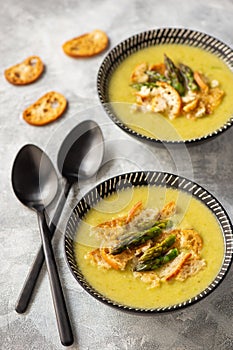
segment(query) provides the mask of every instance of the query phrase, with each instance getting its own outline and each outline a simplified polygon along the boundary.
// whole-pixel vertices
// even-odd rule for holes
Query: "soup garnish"
[[[144,112],[150,112],[161,113],[169,117],[169,119],[174,119],[180,116],[184,116],[188,119],[194,119],[206,116],[212,114],[222,101],[225,92],[220,87],[220,82],[216,79],[209,80],[206,74],[194,70],[189,66],[183,63],[176,65],[165,53],[164,58],[164,62],[150,64],[143,62],[137,65],[134,69],[131,75],[131,87],[135,90],[136,101],[133,107],[136,110],[140,110]]]
[[[176,206],[175,201],[170,201],[160,210],[152,208],[144,208],[140,200],[133,207],[126,216],[120,216],[112,220],[101,223],[91,228],[91,233],[97,237],[100,242],[100,247],[88,252],[85,257],[89,261],[96,266],[107,270],[111,269],[123,271],[130,271],[135,278],[140,278],[142,282],[149,284],[150,288],[158,287],[161,283],[165,283],[173,279],[180,281],[184,281],[206,267],[206,262],[201,255],[203,244],[202,238],[198,232],[192,228],[176,228],[172,218],[176,211]]]

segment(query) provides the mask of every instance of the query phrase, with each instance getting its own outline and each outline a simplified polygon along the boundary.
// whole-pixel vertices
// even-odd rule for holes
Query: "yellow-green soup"
[[[142,135],[157,139],[169,141],[189,140],[199,138],[210,134],[218,129],[226,123],[233,114],[232,92],[233,88],[233,73],[223,61],[215,55],[199,48],[178,44],[164,44],[143,49],[131,55],[122,62],[114,72],[110,80],[109,87],[109,99],[111,103],[114,102],[113,107],[118,118],[131,129]],[[136,65],[145,62],[150,64],[163,62],[164,52],[173,60],[175,64],[181,62],[191,67],[193,71],[197,71],[201,72],[208,77],[210,81],[215,80],[219,81],[219,86],[225,93],[223,100],[220,105],[216,108],[212,114],[193,120],[187,119],[184,115],[171,120],[159,113],[136,111],[132,111],[132,105],[135,101],[134,91],[130,85],[130,76]]]
[[[206,288],[214,279],[220,270],[224,254],[224,242],[222,232],[216,219],[209,209],[202,203],[187,193],[173,189],[166,189],[162,187],[154,186],[149,187],[144,186],[131,189],[127,189],[114,194],[105,199],[100,201],[95,207],[90,210],[80,225],[76,236],[75,251],[77,262],[83,274],[87,280],[94,288],[105,296],[116,302],[127,306],[146,309],[166,307],[183,302],[195,296]],[[181,228],[193,228],[198,231],[203,240],[202,258],[206,260],[207,266],[195,275],[187,279],[183,282],[175,280],[162,283],[161,286],[154,288],[148,288],[148,285],[133,276],[132,271],[108,270],[94,266],[84,257],[88,252],[93,250],[98,246],[99,242],[90,233],[90,227],[110,219],[115,218],[119,215],[125,215],[133,205],[141,200],[145,208],[162,208],[164,204],[174,199],[177,204],[177,209],[176,213],[172,218],[175,225]]]

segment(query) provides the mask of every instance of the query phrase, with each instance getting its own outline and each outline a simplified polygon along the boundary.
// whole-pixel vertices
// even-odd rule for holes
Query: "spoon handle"
[[[44,210],[43,212],[39,212],[39,220],[40,230],[42,242],[45,258],[47,269],[49,277],[51,291],[57,320],[58,329],[60,337],[61,343],[65,346],[70,346],[73,342],[73,336],[70,322],[63,293],[61,284],[54,255],[51,242],[49,228],[46,222]]]
[[[25,312],[28,306],[31,299],[36,282],[38,278],[44,262],[44,253],[42,244],[39,249],[35,259],[28,274],[26,278],[18,299],[16,303],[15,308],[16,312],[21,314]],[[63,192],[60,197],[59,202],[56,208],[53,218],[49,227],[50,229],[50,237],[52,238],[54,234],[57,225],[65,203],[72,185],[73,184],[67,181]]]
[[[18,299],[15,306],[15,309],[17,313],[21,314],[25,312],[27,308],[31,298],[36,282],[38,278],[44,262],[44,254],[42,244],[38,251],[36,257],[26,278],[23,286]]]

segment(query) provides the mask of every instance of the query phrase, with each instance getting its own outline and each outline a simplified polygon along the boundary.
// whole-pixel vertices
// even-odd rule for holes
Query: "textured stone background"
[[[65,134],[73,125],[89,116],[97,120],[101,125],[106,142],[106,151],[103,166],[95,178],[79,184],[80,189],[74,188],[64,211],[54,243],[55,252],[75,335],[75,344],[70,348],[80,350],[229,350],[233,349],[233,286],[232,269],[218,289],[200,303],[176,313],[156,316],[137,316],[119,312],[100,303],[91,297],[75,282],[64,260],[63,235],[67,217],[73,204],[92,186],[103,179],[121,172],[140,169],[172,171],[192,178],[213,193],[223,204],[232,219],[233,184],[232,179],[233,128],[208,143],[180,150],[162,149],[136,140],[114,126],[99,105],[96,88],[96,73],[105,53],[89,60],[74,60],[64,55],[61,48],[63,42],[77,35],[99,28],[107,32],[111,40],[110,48],[132,34],[152,28],[176,26],[200,30],[209,33],[232,46],[232,24],[233,0],[190,1],[182,0],[145,1],[69,0],[23,0],[0,1],[0,66],[1,70],[0,89],[0,274],[0,348],[4,350],[61,350],[47,276],[44,268],[29,310],[23,315],[18,315],[14,310],[15,301],[40,243],[36,214],[19,204],[13,193],[11,185],[11,169],[15,155],[25,143],[34,143],[46,150],[55,163],[57,151]],[[38,128],[25,124],[21,117],[22,110],[46,91],[54,89],[60,91],[69,99],[69,108],[64,118],[43,128]],[[32,54],[41,56],[46,65],[46,72],[40,80],[33,85],[15,88],[6,82],[2,73],[4,69]]]

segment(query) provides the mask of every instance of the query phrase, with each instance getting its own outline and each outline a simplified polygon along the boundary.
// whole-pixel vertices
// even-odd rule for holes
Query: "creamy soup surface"
[[[165,44],[143,49],[131,55],[122,62],[114,72],[110,80],[109,87],[109,98],[110,102],[114,102],[113,107],[118,118],[126,125],[133,130],[145,136],[167,141],[172,140],[188,140],[202,137],[215,131],[228,121],[233,114],[232,94],[233,84],[233,74],[226,64],[214,54],[207,52],[202,49],[179,44]],[[212,114],[192,120],[188,119],[184,116],[180,116],[172,120],[158,113],[136,111],[132,111],[132,105],[135,101],[135,92],[130,85],[130,77],[135,66],[143,62],[150,64],[163,62],[164,53],[170,57],[176,65],[181,62],[189,66],[192,70],[201,72],[207,76],[210,81],[216,80],[220,83],[219,87],[223,90],[225,94],[221,103]]]
[[[221,229],[216,219],[208,208],[198,200],[186,193],[175,189],[165,189],[164,187],[152,186],[143,186],[132,189],[134,190],[127,189],[111,195],[107,198],[101,201],[93,208],[89,211],[80,225],[76,236],[75,251],[77,261],[80,268],[88,282],[98,291],[112,300],[124,305],[139,308],[144,308],[149,309],[154,308],[165,307],[186,301],[205,289],[213,280],[220,270],[224,254],[224,242]],[[179,228],[193,228],[199,233],[203,241],[203,246],[201,254],[202,258],[206,260],[207,266],[195,275],[182,282],[175,280],[163,283],[159,287],[153,288],[149,288],[147,284],[134,277],[131,271],[109,270],[95,266],[85,259],[86,254],[99,246],[99,241],[94,238],[90,233],[90,228],[112,218],[116,218],[120,215],[125,215],[135,203],[141,200],[145,208],[162,208],[168,201],[175,200],[177,205],[177,212],[172,218],[175,226]]]

